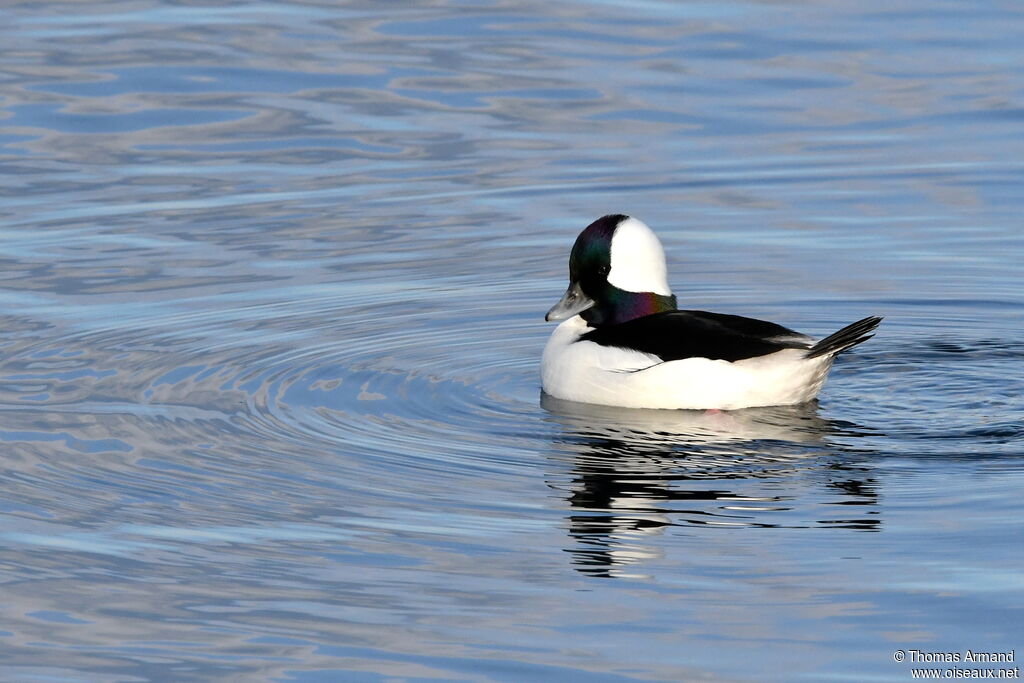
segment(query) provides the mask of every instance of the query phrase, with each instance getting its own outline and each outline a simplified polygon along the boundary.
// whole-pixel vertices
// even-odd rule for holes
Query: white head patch
[[[610,253],[610,271],[607,278],[609,283],[623,290],[633,292],[651,292],[665,296],[672,295],[668,284],[665,257],[661,243],[652,230],[640,220],[630,217],[619,223],[612,237]]]

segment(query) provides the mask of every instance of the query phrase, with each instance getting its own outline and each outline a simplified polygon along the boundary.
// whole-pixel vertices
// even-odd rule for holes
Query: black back
[[[648,315],[617,324],[598,327],[582,335],[579,341],[589,341],[605,346],[636,350],[658,356],[663,362],[695,357],[717,360],[735,361],[769,354],[786,348],[807,349],[811,347],[811,341],[808,337],[777,324],[740,316],[689,310],[672,310]]]

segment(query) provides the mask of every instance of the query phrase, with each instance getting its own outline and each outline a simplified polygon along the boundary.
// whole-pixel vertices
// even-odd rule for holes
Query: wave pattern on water
[[[785,679],[895,675],[877,653],[924,640],[967,644],[965,629],[1012,634],[1019,614],[1022,375],[1019,110],[1020,10],[1010,6],[746,3],[439,3],[390,7],[298,1],[214,6],[154,0],[134,3],[25,3],[5,9],[0,117],[0,330],[1,518],[0,678],[127,679],[330,678],[747,680],[749,660]],[[839,361],[818,405],[724,413],[633,411],[569,404],[541,396],[536,366],[549,329],[540,318],[564,287],[566,254],[578,229],[607,211],[636,213],[662,235],[681,304],[774,320],[820,337],[866,314],[887,316],[876,338]]]

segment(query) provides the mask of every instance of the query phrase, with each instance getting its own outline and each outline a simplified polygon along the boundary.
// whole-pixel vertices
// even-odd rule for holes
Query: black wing
[[[663,362],[695,357],[717,360],[735,361],[764,355],[788,348],[809,349],[813,343],[809,337],[774,323],[739,316],[698,311],[676,310],[653,314],[615,325],[599,327],[581,336],[580,340],[591,341],[601,345],[636,350],[658,356]]]

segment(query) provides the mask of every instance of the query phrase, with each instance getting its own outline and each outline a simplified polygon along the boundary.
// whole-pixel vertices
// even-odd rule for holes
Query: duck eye
[[[609,273],[610,269],[610,266],[606,265],[602,265],[598,270],[599,274],[603,276],[605,276]]]

